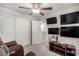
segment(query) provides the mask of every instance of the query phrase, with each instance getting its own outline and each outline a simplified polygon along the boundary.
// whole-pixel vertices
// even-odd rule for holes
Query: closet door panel
[[[20,44],[24,46],[24,45],[29,44],[29,39],[28,36],[29,38],[28,33],[28,27],[29,27],[28,23],[29,23],[26,19],[20,18],[16,18],[16,41]]]
[[[7,42],[15,40],[15,17],[11,16],[2,16],[2,38],[4,42]]]
[[[2,17],[0,15],[0,39],[1,37],[1,23],[2,25],[1,19]]]

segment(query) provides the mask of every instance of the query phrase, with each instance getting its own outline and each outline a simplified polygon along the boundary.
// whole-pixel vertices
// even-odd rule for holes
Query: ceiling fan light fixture
[[[32,12],[35,14],[39,14],[40,12],[40,10],[38,9],[32,9]]]

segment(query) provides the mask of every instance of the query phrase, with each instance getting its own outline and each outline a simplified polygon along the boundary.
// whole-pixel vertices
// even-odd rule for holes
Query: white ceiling
[[[47,7],[52,7],[54,9],[51,11],[40,11],[43,12],[46,16],[49,12],[49,14],[52,12],[54,12],[62,10],[76,6],[79,6],[79,3],[40,3],[40,8]],[[7,8],[20,12],[27,14],[28,14],[32,11],[27,9],[23,9],[17,8],[20,6],[32,8],[32,4],[30,3],[0,3],[0,7],[4,7]],[[37,15],[33,14],[32,16],[38,17],[42,15],[39,14]]]

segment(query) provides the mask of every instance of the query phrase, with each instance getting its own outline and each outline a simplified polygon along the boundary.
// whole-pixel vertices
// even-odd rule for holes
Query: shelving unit
[[[63,56],[75,56],[76,54],[76,50],[75,45],[72,49],[72,47],[65,47],[64,44],[57,43],[53,41],[51,42],[49,42],[49,50],[50,50],[59,54]]]

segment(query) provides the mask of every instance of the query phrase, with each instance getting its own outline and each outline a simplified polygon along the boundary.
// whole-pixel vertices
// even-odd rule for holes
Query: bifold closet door
[[[36,44],[41,43],[41,22],[39,21],[32,21],[32,44]]]
[[[16,41],[20,44],[24,46],[25,45],[29,44],[29,29],[27,28],[31,27],[29,25],[29,21],[25,19],[21,18],[18,18],[17,16],[16,21]]]
[[[15,17],[13,16],[1,16],[1,37],[4,42],[9,42],[15,40]]]
[[[0,39],[1,37],[1,23],[2,25],[1,19],[2,17],[0,15]]]

